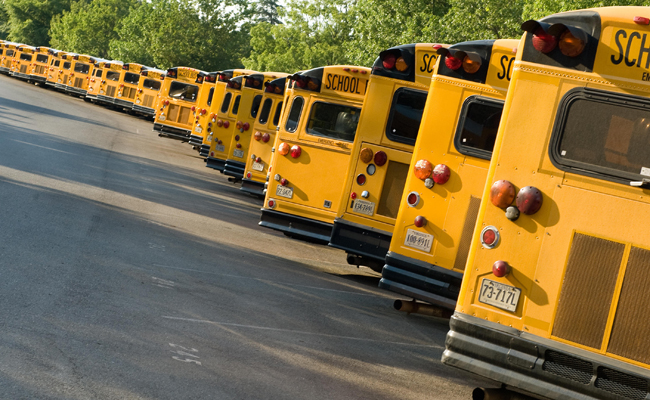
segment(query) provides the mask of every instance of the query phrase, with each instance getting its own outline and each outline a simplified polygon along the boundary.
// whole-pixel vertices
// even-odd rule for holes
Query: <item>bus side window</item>
[[[272,122],[273,126],[277,126],[279,123],[280,118],[282,110],[283,105],[283,101],[280,101],[277,106],[276,109],[273,120]]]
[[[228,92],[227,92],[225,96],[220,110],[222,113],[226,113],[228,111],[230,104],[230,102],[232,97],[232,93]]]
[[[241,96],[239,95],[237,95],[233,103],[232,111],[232,115],[237,115]]]
[[[350,141],[354,140],[359,119],[360,109],[350,106],[320,102],[315,102],[312,108],[307,130],[308,134]]]
[[[212,102],[212,100],[215,89],[214,87],[211,87],[209,92],[208,97],[207,106],[211,106]]]
[[[400,88],[395,93],[393,99],[386,129],[386,134],[387,138],[393,141],[414,145],[419,129],[427,97],[427,92],[423,91],[406,88]]]
[[[252,104],[250,114],[252,118],[256,118],[258,113],[261,102],[263,95],[259,94],[254,97]]]
[[[264,102],[262,109],[259,115],[259,123],[262,124],[266,124],[270,113],[273,101],[269,98],[267,98]]]
[[[454,144],[459,153],[472,156],[490,161],[503,109],[503,102],[477,96],[470,96],[465,101],[461,110],[459,121],[454,139]]]
[[[304,103],[304,99],[301,97],[295,97],[292,104],[285,126],[285,129],[289,132],[295,132],[298,127],[302,110]]]

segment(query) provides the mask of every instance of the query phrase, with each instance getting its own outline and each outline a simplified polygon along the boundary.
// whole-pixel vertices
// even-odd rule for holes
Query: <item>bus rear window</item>
[[[240,101],[241,95],[237,95],[235,98],[232,109],[232,115],[237,115]]]
[[[393,141],[414,145],[416,140],[423,112],[427,97],[427,92],[405,88],[400,88],[395,92],[386,128],[386,134],[387,138]]]
[[[272,123],[273,123],[273,126],[278,126],[280,118],[282,111],[283,101],[280,101],[277,106],[276,109]]]
[[[460,116],[454,140],[455,147],[462,154],[484,159],[490,161],[503,109],[503,102],[476,96],[471,96],[466,99],[461,110]]]
[[[316,102],[312,107],[311,114],[306,131],[310,134],[348,141],[353,141],[355,136],[359,118],[360,110],[359,108],[336,104],[320,102]]]
[[[31,62],[33,58],[33,55],[31,54],[21,53],[20,58],[20,59],[25,61],[29,61]]]
[[[226,92],[220,111],[223,113],[227,113],[228,109],[229,109],[230,103],[232,97],[232,93],[228,92],[227,94]]]
[[[38,54],[36,57],[36,62],[43,63],[47,63],[48,60],[48,56],[44,54]]]
[[[207,102],[207,106],[211,106],[212,102],[212,99],[215,89],[214,87],[211,87],[209,92]]]
[[[251,108],[251,116],[252,118],[256,118],[259,110],[263,95],[256,95],[253,100]]]
[[[101,77],[103,70],[98,68],[96,68],[94,74],[95,77]]]
[[[13,56],[14,54],[14,50],[9,49],[9,50],[6,51],[6,56]]]
[[[53,65],[54,67],[58,67],[60,64],[60,60],[53,60]]]
[[[133,73],[129,72],[126,72],[125,75],[124,79],[125,83],[134,84],[132,85],[137,85],[139,81],[140,75],[138,74]]]
[[[71,62],[64,62],[62,68],[68,70],[69,70],[71,66]]]
[[[285,126],[286,131],[291,132],[295,132],[298,126],[302,110],[304,103],[304,99],[301,97],[295,97],[292,104]]]
[[[264,124],[266,124],[271,110],[272,104],[272,99],[268,98],[264,101],[262,108],[262,109],[259,115],[259,123]]]
[[[150,79],[145,79],[143,83],[143,86],[148,89],[157,90],[159,90],[161,86],[161,82],[156,80]]]
[[[594,176],[602,179],[627,182],[650,179],[650,101],[645,98],[587,89],[575,89],[567,93],[561,102],[551,144],[551,158],[559,168],[584,175]]]
[[[76,63],[74,69],[75,72],[84,74],[88,74],[90,67],[88,64],[78,63]]]
[[[115,71],[107,71],[106,78],[107,80],[118,81],[119,79],[120,73]]]
[[[172,81],[170,86],[169,93],[169,97],[186,101],[190,102],[194,102],[198,96],[199,86],[183,83],[179,81]]]

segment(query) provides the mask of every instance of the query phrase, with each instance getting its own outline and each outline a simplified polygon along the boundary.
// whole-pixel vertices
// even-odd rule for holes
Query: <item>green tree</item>
[[[255,19],[257,23],[266,22],[273,25],[281,24],[281,22],[278,9],[282,8],[276,0],[259,0],[252,4],[253,8],[252,12],[256,18]]]
[[[1,1],[0,2],[0,40],[5,40],[7,39],[9,34],[9,30],[8,15],[6,11],[5,4],[4,0],[3,0]]]
[[[647,1],[637,0],[602,0],[600,1],[592,0],[531,0],[524,6],[524,20],[535,19],[539,19],[560,12],[572,10],[610,6],[618,6],[633,5],[640,6],[647,5]]]
[[[438,21],[438,25],[435,29],[440,41],[444,41],[450,44],[463,41],[487,39],[516,38],[521,37],[522,33],[520,27],[524,20],[522,16],[526,0],[450,0],[450,10],[444,17]]]
[[[188,0],[154,0],[142,4],[123,19],[117,30],[119,38],[110,41],[110,57],[127,62],[136,62],[151,66],[166,68],[177,66],[187,66],[210,71],[231,68],[241,67],[241,58],[248,55],[248,22],[239,18],[240,13],[236,4],[219,0],[206,0],[198,3]]]
[[[109,57],[109,45],[110,41],[118,38],[115,27],[122,19],[128,15],[130,10],[138,6],[137,0],[95,0],[91,2],[78,1],[72,4],[70,11],[65,11],[60,15],[54,17],[51,23],[50,33],[52,46],[58,48],[82,54],[87,54],[104,58]]]
[[[5,0],[4,2],[6,11],[8,18],[9,33],[8,38],[13,41],[28,44],[35,46],[49,46],[50,42],[49,30],[51,21],[53,17],[70,8],[70,0]]]
[[[352,4],[350,0],[291,0],[287,6],[279,10],[281,19],[286,23],[274,25],[265,22],[252,27],[250,35],[251,56],[242,61],[247,68],[263,71],[292,72],[326,65],[349,64],[349,58],[345,52],[344,44],[351,39],[352,31],[352,25],[349,10]]]
[[[435,31],[440,18],[449,10],[448,0],[358,0],[356,4],[352,9],[354,32],[352,40],[346,43],[346,52],[354,64],[370,66],[381,51],[394,46],[411,43],[424,43],[437,42]]]

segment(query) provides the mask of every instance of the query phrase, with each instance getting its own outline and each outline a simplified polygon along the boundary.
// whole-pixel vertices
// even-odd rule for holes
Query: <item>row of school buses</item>
[[[522,40],[484,40],[445,45],[419,43],[383,50],[372,67],[327,66],[293,74],[232,70],[208,73],[182,66],[164,71],[4,42],[0,69],[20,78],[46,82],[98,102],[108,103],[154,116],[154,131],[191,143],[206,159],[207,165],[242,183],[241,190],[264,197],[260,225],[300,238],[346,250],[350,264],[365,265],[383,274],[379,286],[424,302],[396,302],[396,307],[408,311],[424,310],[439,315],[454,309],[442,362],[503,383],[500,390],[475,390],[475,398],[509,398],[512,390],[543,399],[650,399],[650,229],[650,7],[612,7],[568,12],[525,22]]]

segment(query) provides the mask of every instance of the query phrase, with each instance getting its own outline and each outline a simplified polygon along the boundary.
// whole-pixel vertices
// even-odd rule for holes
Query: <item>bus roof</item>
[[[335,65],[331,66],[319,67],[305,71],[298,72],[287,77],[293,82],[293,88],[303,90],[347,97],[364,97],[367,84],[371,69],[366,67],[353,66],[349,65]]]

